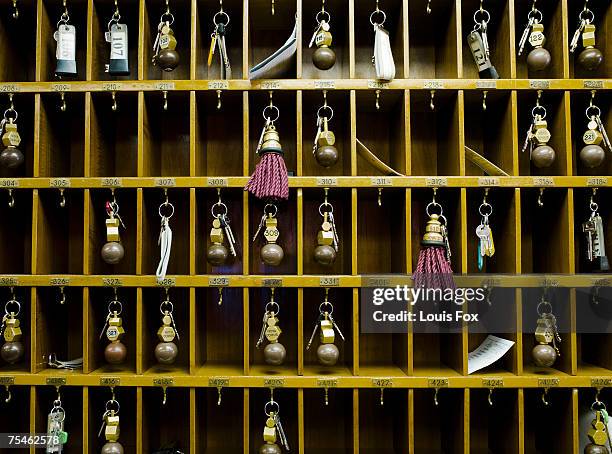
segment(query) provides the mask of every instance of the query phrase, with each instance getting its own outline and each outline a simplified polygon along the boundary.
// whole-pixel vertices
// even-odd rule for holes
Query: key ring
[[[278,210],[277,206],[273,204],[266,204],[264,208],[264,214],[269,215],[271,215],[271,217],[276,217]],[[275,210],[269,212],[267,211],[269,207],[273,208]]]
[[[265,310],[267,313],[271,313],[274,315],[278,315],[280,311],[280,307],[277,302],[273,301],[268,301],[270,302],[266,303]],[[275,310],[271,310],[274,306],[277,309]]]
[[[536,310],[539,316],[541,317],[548,314],[552,314],[552,307],[551,303],[546,300],[542,297],[541,301],[538,304]],[[540,307],[546,307],[550,309],[548,312],[543,312]]]
[[[325,213],[329,213],[333,214],[334,209],[332,204],[326,201],[327,202],[323,202],[319,207],[319,213],[323,218]],[[329,206],[329,210],[325,211],[322,210],[324,206]]]
[[[265,120],[271,122],[269,123],[273,123],[279,118],[280,112],[279,110],[275,105],[271,104],[264,108],[262,113],[263,117]],[[273,119],[272,120],[272,115],[266,116],[266,113],[268,109],[275,112],[276,114],[275,118]]]
[[[268,406],[272,406],[272,407],[276,406],[277,411],[274,412],[277,416],[280,412],[280,407],[278,403],[271,397],[271,400],[265,404],[264,408],[264,412],[269,418],[273,410],[268,411]]]
[[[481,216],[489,218],[488,217],[492,215],[493,210],[492,205],[487,202],[483,202],[479,207],[479,214],[480,212]],[[482,211],[487,208],[488,208],[488,214],[485,210],[485,212]]]
[[[60,400],[55,400],[53,403],[53,407],[50,413],[55,414],[61,414],[61,420],[58,419],[58,422],[63,422],[65,419],[65,411],[62,406]]]
[[[118,401],[114,399],[110,399],[110,400],[106,402],[105,406],[106,412],[110,412],[114,410],[112,406],[116,406],[116,410],[114,411],[115,415],[118,415],[120,411],[120,405]]]
[[[113,14],[111,18],[108,23],[107,27],[109,31],[111,31],[111,27],[113,23],[116,24],[118,24],[120,19],[121,19],[121,15],[119,13],[117,9]]]
[[[7,301],[5,305],[5,314],[7,315],[11,315],[18,316],[20,312],[21,308],[21,304],[16,300],[14,299],[10,299],[12,300]],[[13,304],[17,306],[17,311],[15,312],[9,311],[8,307],[12,304]]]
[[[589,206],[591,210],[593,213],[597,213],[598,211],[598,204],[596,202],[595,203],[591,197],[590,205]]]
[[[593,20],[594,22],[594,13],[589,9],[588,9],[585,4],[585,8],[580,12],[578,17],[580,21],[584,21],[588,24],[590,24]],[[588,17],[590,14],[590,16],[587,20],[587,15]]]
[[[111,300],[108,305],[108,309],[109,313],[115,313],[119,316],[122,312],[122,304],[120,301],[116,300]],[[112,310],[113,306],[114,307],[117,306],[118,306],[119,310],[117,311]]]
[[[330,14],[326,11],[324,10],[322,10],[318,12],[315,17],[316,22],[320,25],[322,22],[323,21],[330,23],[331,19],[331,18]],[[327,20],[323,19],[319,20],[319,15],[323,15],[327,17]]]
[[[536,118],[536,111],[542,111],[544,115],[540,115],[541,119],[543,120],[546,118],[547,112],[544,106],[537,104],[539,105],[534,106],[531,113],[532,113],[532,117]]]
[[[483,9],[479,9],[474,13],[473,18],[474,22],[478,25],[481,26],[482,23],[488,24],[490,20],[490,14],[487,10]],[[477,18],[480,13],[483,17],[483,20],[479,21],[478,22]]]
[[[18,114],[14,107],[9,107],[11,108],[6,109],[3,116],[6,122],[7,121],[11,118],[11,116],[7,114],[12,114],[14,115],[13,122],[16,122],[18,117]]]
[[[216,13],[215,14],[213,17],[213,22],[216,26],[221,25],[227,26],[229,24],[230,20],[230,19],[229,15],[225,12],[221,10]],[[216,20],[217,16],[219,16],[227,18],[227,22],[226,23],[218,22]]]
[[[163,218],[170,219],[174,214],[174,208],[173,204],[167,201],[161,204],[158,210],[159,216]],[[169,207],[169,211],[170,210],[168,215],[164,215],[162,211],[163,207]]]
[[[431,213],[430,210],[431,207],[439,207],[440,211],[440,212],[438,215],[439,218],[443,217],[443,209],[441,205],[437,202],[435,200],[431,202],[426,206],[426,213],[430,218],[432,215],[437,213]]]
[[[591,105],[586,109],[585,113],[588,119],[591,120],[593,116],[597,116],[597,117],[601,115],[601,111],[599,107],[595,105]],[[592,110],[598,112],[596,113],[591,115],[588,113]]]
[[[381,26],[385,23],[386,19],[386,15],[385,12],[377,8],[377,9],[372,12],[369,19],[370,23],[374,26]],[[377,13],[382,15],[382,21],[378,23],[373,20],[374,17]]]
[[[172,25],[174,21],[174,17],[172,13],[168,11],[167,11],[163,13],[160,18],[160,22],[163,22],[168,24],[168,26]],[[165,22],[164,17],[168,17],[171,19]]]
[[[541,11],[535,8],[535,5],[533,9],[529,11],[528,15],[528,19],[533,19],[534,23],[538,24],[542,22],[543,19],[543,15]],[[536,17],[539,15],[539,18]]]
[[[333,314],[334,308],[331,302],[327,301],[321,302],[319,308],[320,314],[324,314],[326,312],[330,316]],[[324,306],[328,306],[332,309],[328,311],[324,311],[323,312],[323,307],[326,307]]]
[[[211,210],[211,214],[216,218],[227,215],[228,211],[228,207],[222,202],[219,201],[212,205]],[[216,213],[215,212],[215,207],[217,207],[217,206],[224,212]]]
[[[173,304],[172,302],[168,300],[165,300],[160,303],[160,312],[162,315],[166,315],[167,312],[172,313],[173,311]],[[165,307],[169,305],[169,309],[168,310],[164,310],[164,306]]]
[[[317,118],[327,118],[328,123],[329,121],[330,123],[334,115],[334,112],[331,106],[330,106],[326,104],[322,106],[317,110]],[[323,110],[328,110],[330,114],[329,118],[325,116],[325,117],[321,115],[321,111],[325,111]]]
[[[592,411],[603,411],[601,410],[607,411],[606,406],[604,402],[600,401],[598,397],[596,397],[596,400],[592,403],[591,407],[590,407]]]

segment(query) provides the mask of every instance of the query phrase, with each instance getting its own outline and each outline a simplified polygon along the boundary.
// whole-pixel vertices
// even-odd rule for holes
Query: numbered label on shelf
[[[382,388],[389,388],[393,387],[393,379],[389,378],[372,378],[372,385],[373,387]]]
[[[371,185],[374,186],[392,186],[393,182],[392,178],[388,177],[371,177]]]
[[[321,277],[320,280],[319,285],[322,287],[328,287],[339,286],[340,284],[340,278],[338,277]]]
[[[368,80],[367,84],[368,88],[375,89],[388,89],[389,87],[389,83],[375,80]]]
[[[59,92],[64,92],[71,91],[71,84],[63,83],[54,83],[51,88],[53,92],[54,91]]]
[[[173,386],[174,382],[173,378],[167,377],[162,377],[158,378],[154,378],[152,382],[154,386],[158,386],[162,387]]]
[[[273,388],[277,388],[284,387],[285,385],[285,380],[280,378],[264,378],[263,383],[264,387]]]
[[[278,81],[271,80],[269,81],[265,81],[261,83],[261,89],[265,90],[269,90],[280,89],[282,84]]]
[[[533,184],[534,186],[539,187],[546,187],[555,186],[555,183],[553,178],[549,177],[534,177],[532,178]]]
[[[504,386],[504,380],[501,378],[483,378],[482,381],[482,386],[488,388],[503,388]]]
[[[480,80],[476,81],[476,88],[483,89],[496,89],[497,87],[497,81],[495,80]]]
[[[335,89],[335,81],[333,80],[316,80],[314,83],[314,88],[317,89]]]
[[[207,179],[207,186],[210,187],[226,187],[230,184],[227,178],[217,177],[210,177],[208,178]]]
[[[530,80],[529,83],[530,88],[537,89],[546,89],[550,88],[550,81],[548,80]]]
[[[11,277],[5,276],[4,277],[0,277],[0,286],[19,286],[19,279],[15,277]]]
[[[436,80],[427,80],[423,82],[423,88],[426,89],[442,89],[444,88],[444,84],[442,81]]]
[[[15,377],[11,376],[0,376],[0,386],[7,386],[14,385],[15,381]]]
[[[67,178],[51,178],[49,181],[49,186],[53,188],[67,188],[71,186],[71,180]]]
[[[447,378],[429,378],[428,381],[428,387],[433,388],[441,388],[448,387],[449,385],[449,379]]]
[[[15,93],[20,91],[20,87],[19,85],[11,84],[0,84],[0,93]]]
[[[596,378],[592,378],[591,381],[591,387],[600,388],[608,387],[612,387],[612,378],[602,377],[598,377]]]
[[[607,186],[608,184],[608,178],[604,177],[590,177],[588,178],[587,179],[587,185],[596,187],[603,186]]]
[[[99,381],[100,386],[108,386],[112,387],[116,386],[120,386],[121,382],[120,378],[118,377],[100,377],[100,383]]]
[[[175,90],[175,83],[173,82],[158,82],[154,84],[154,89],[157,90],[164,91],[168,91]]]
[[[230,278],[226,277],[217,276],[213,277],[209,277],[208,281],[208,285],[211,287],[222,287],[229,286],[230,284]]]
[[[67,379],[63,377],[47,377],[46,380],[46,384],[52,386],[63,386],[67,384]]]
[[[118,91],[122,89],[122,84],[117,82],[112,82],[108,83],[104,83],[102,87],[104,91]]]
[[[119,287],[123,286],[123,282],[122,279],[118,278],[112,278],[104,277],[106,278],[102,278],[102,284],[103,286],[112,287]]]
[[[161,178],[155,178],[154,183],[155,187],[175,187],[176,185],[176,179],[174,178],[165,177]]]
[[[427,177],[426,180],[426,186],[429,187],[443,187],[448,186],[448,178],[444,177]]]
[[[102,187],[122,187],[123,183],[121,178],[113,177],[104,177],[106,178],[101,178],[100,183]]]
[[[283,285],[283,279],[281,278],[266,278],[262,279],[262,286],[267,287],[282,287]]]
[[[156,279],[156,282],[157,286],[162,287],[172,287],[176,286],[176,278],[166,278],[162,279]]]
[[[316,182],[317,186],[325,187],[336,186],[338,185],[338,179],[335,177],[320,177],[316,179]]]
[[[229,387],[230,383],[230,379],[226,377],[210,377],[208,381],[208,386],[211,387]]]
[[[226,80],[210,80],[207,85],[209,90],[225,90],[229,89],[229,82]]]
[[[334,378],[326,378],[324,379],[317,379],[316,384],[317,387],[322,388],[334,388],[338,387],[338,379]]]
[[[602,80],[584,80],[583,84],[584,88],[591,89],[603,89],[604,87],[604,81]]]
[[[9,188],[7,189],[15,188],[19,187],[19,180],[12,178],[0,178],[0,188]]]
[[[392,281],[388,278],[374,277],[363,277],[362,282],[365,287],[386,287],[390,286],[391,282]]]
[[[52,277],[54,278],[50,278],[49,283],[50,286],[57,286],[62,287],[71,285],[70,284],[70,278],[64,277]]]
[[[500,186],[500,179],[497,177],[479,177],[478,180],[478,185],[484,187],[489,187]]]
[[[553,387],[558,387],[561,381],[557,378],[538,378],[538,387],[548,388]]]

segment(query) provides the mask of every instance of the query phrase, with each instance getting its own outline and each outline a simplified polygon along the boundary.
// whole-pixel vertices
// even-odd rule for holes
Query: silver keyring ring
[[[228,211],[228,207],[222,202],[217,202],[211,206],[211,213],[216,219],[217,217],[227,215]],[[225,212],[216,214],[215,211],[215,207],[216,207],[219,206],[222,210],[223,208]]]
[[[319,26],[324,19],[319,20],[319,15],[326,15],[327,19],[325,22],[330,23],[331,19],[331,18],[330,14],[326,11],[320,11],[316,14],[315,19]]]
[[[442,221],[441,223],[442,225],[447,226],[448,224],[447,218],[442,214],[441,214],[437,217]]]
[[[592,403],[591,407],[590,407],[592,411],[599,410],[607,410],[606,407],[605,403],[599,400],[596,400],[596,401]]]
[[[599,116],[601,115],[601,111],[599,107],[594,105],[587,107],[587,108],[585,112],[586,115],[589,120],[592,119],[593,116]],[[594,110],[598,113],[591,115],[589,115],[590,110]]]
[[[386,19],[386,15],[383,10],[377,9],[376,10],[372,12],[369,19],[370,23],[374,26],[379,25],[377,26],[381,26],[385,23]],[[378,13],[382,15],[382,21],[378,23],[373,21],[373,17]]]
[[[51,413],[61,413],[62,417],[60,421],[59,419],[59,422],[63,422],[65,419],[65,411],[61,405],[61,400],[60,402],[59,400],[60,404],[56,406],[54,401],[54,406],[51,411]]]
[[[110,411],[113,410],[112,405],[116,405],[116,409],[115,414],[118,415],[120,410],[120,405],[118,401],[114,399],[110,399],[110,400],[106,402],[105,407],[106,411]],[[110,408],[108,407],[111,406]]]
[[[160,303],[160,313],[163,313],[161,314],[166,315],[166,312],[168,312],[172,313],[173,311],[173,304],[172,302],[168,300],[165,300]],[[162,309],[166,306],[169,306],[169,311],[165,311]]]
[[[438,215],[439,217],[442,216],[443,210],[442,206],[438,203],[434,201],[435,202],[430,202],[426,207],[426,213],[430,218],[432,215],[433,214],[438,214],[436,213],[431,213],[430,210],[431,207],[439,207],[440,211],[440,212]]]
[[[473,16],[473,19],[476,24],[480,24],[484,21],[487,25],[490,20],[490,14],[487,10],[481,9],[477,9]],[[486,19],[479,21],[478,22],[477,17],[479,13],[486,17]]]
[[[173,204],[168,202],[165,202],[161,204],[158,210],[159,214],[160,217],[164,218],[168,218],[168,219],[172,217],[174,213],[174,208]],[[169,214],[170,215],[165,216],[162,212],[162,208],[166,206],[169,206],[171,210]]]
[[[589,23],[591,23],[594,19],[594,14],[590,9],[586,8],[579,13],[579,18],[582,22],[583,20]],[[590,15],[590,17],[588,20],[586,15]],[[585,14],[585,16],[582,15]]]
[[[541,105],[537,105],[533,107],[532,112],[532,117],[536,118],[536,114],[535,112],[539,109],[543,111],[543,115],[541,115],[541,118],[542,120],[546,118],[547,114],[547,113],[546,109],[542,106]]]
[[[590,206],[591,211],[596,212],[598,211],[598,204],[595,202],[590,202]]]
[[[268,406],[276,406],[277,410],[277,411],[274,413],[278,415],[280,411],[280,407],[278,403],[272,399],[264,405],[264,414],[265,412],[266,416],[270,416],[272,412],[271,409],[269,412],[268,410]]]
[[[19,315],[21,309],[21,305],[17,300],[14,299],[8,300],[5,305],[5,311],[6,315],[13,314],[16,316]],[[8,311],[9,305],[13,304],[17,305],[17,311],[15,312]]]
[[[541,23],[543,19],[543,15],[541,11],[537,9],[533,9],[529,11],[528,15],[528,19],[529,19],[533,18],[536,23]],[[539,19],[536,19],[537,16],[539,16]]]
[[[327,315],[332,315],[334,310],[334,308],[331,302],[327,301],[325,301],[321,303],[319,307],[319,311],[322,315],[323,314],[326,312],[329,314]],[[323,307],[329,305],[331,309],[330,311],[324,311],[323,312]]]
[[[7,120],[11,117],[6,114],[14,114],[14,116],[13,121],[16,122],[18,117],[18,115],[17,111],[13,108],[8,108],[10,109],[6,109],[3,116],[5,120]]]
[[[172,13],[168,12],[164,12],[161,16],[160,18],[160,22],[165,22],[163,23],[168,22],[168,26],[172,25],[174,21],[174,17]],[[165,21],[164,18],[164,17],[168,17],[166,16],[170,17],[170,19],[169,21]]]
[[[121,15],[115,12],[109,21],[107,25],[108,30],[111,31],[111,28],[112,24],[118,24],[120,19],[121,19]]]
[[[317,118],[327,118],[327,120],[329,123],[332,119],[334,115],[334,112],[331,106],[327,105],[323,105],[325,106],[321,106],[317,111]],[[329,110],[330,114],[330,116],[329,117],[325,117],[320,114],[321,111],[326,109]]]
[[[222,11],[218,11],[213,17],[213,23],[217,26],[222,24],[222,25],[226,26],[228,25],[230,21],[230,17],[229,16],[226,12]],[[224,16],[227,18],[227,22],[225,23],[220,22],[216,22],[217,15],[218,16]]]
[[[279,314],[280,310],[280,307],[278,303],[274,301],[268,301],[270,302],[266,303],[265,310],[267,312],[273,313],[275,315]],[[272,310],[269,309],[272,307],[276,307],[276,311]]]
[[[493,210],[492,205],[488,203],[485,202],[479,206],[479,212],[481,215],[482,216],[489,216],[492,214]],[[489,212],[487,213],[483,213],[483,208],[487,208],[487,207],[489,208]]]
[[[543,300],[539,302],[536,309],[539,316],[542,316],[546,314],[552,314],[552,307],[551,303],[545,300]],[[542,312],[540,308],[542,307],[540,306],[548,306],[549,309],[550,307],[550,311],[546,312]]]
[[[111,300],[108,305],[108,309],[109,313],[112,313],[117,312],[117,315],[120,315],[122,312],[122,304],[120,301],[116,300]],[[116,305],[120,306],[118,311],[113,311],[112,308]]]
[[[276,217],[278,210],[277,206],[273,204],[266,204],[264,208],[264,214],[271,215],[271,217]],[[268,212],[267,209],[270,207],[274,208],[274,209],[273,213],[272,211]]]
[[[322,217],[324,216],[324,213],[333,213],[334,210],[332,205],[328,202],[329,203],[322,203],[319,207],[319,212]],[[325,211],[321,211],[324,206],[329,206],[329,210]]]
[[[279,117],[280,113],[279,109],[276,106],[272,105],[273,106],[268,105],[263,110],[262,114],[264,119],[271,122],[275,122]],[[266,116],[267,109],[275,110],[276,114],[276,115],[274,119],[272,119],[272,116]]]

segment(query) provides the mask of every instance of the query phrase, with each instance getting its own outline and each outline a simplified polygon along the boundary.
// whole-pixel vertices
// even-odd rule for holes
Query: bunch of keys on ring
[[[548,300],[543,295],[537,307],[538,318],[535,333],[535,338],[538,343],[534,347],[532,351],[532,356],[535,364],[539,367],[551,367],[555,362],[560,353],[558,346],[561,342],[561,338],[558,332],[557,324],[557,320],[555,316],[552,312],[552,306]]]
[[[254,243],[262,229],[264,231],[263,235],[267,243],[261,248],[260,255],[264,264],[271,266],[279,266],[284,257],[284,252],[282,247],[276,243],[279,237],[278,222],[276,216],[278,209],[276,205],[269,203],[264,206],[264,212],[257,230],[253,238]]]
[[[605,231],[602,219],[598,211],[598,204],[595,202],[596,188],[594,188],[589,205],[591,212],[589,219],[582,224],[582,230],[586,237],[586,257],[589,262],[593,264],[594,270],[602,272],[610,270],[610,266],[609,261],[606,255],[605,244]]]
[[[552,59],[549,51],[543,47],[546,40],[544,33],[543,16],[541,11],[535,7],[536,0],[533,0],[532,7],[527,16],[528,21],[519,42],[518,56],[522,56],[527,40],[533,48],[529,53],[527,57],[527,64],[530,70],[535,71],[541,71],[547,68],[550,64]]]
[[[105,263],[112,265],[118,264],[123,258],[125,253],[123,245],[121,243],[119,229],[120,224],[125,230],[125,225],[119,214],[119,206],[115,197],[114,190],[112,190],[112,200],[106,202],[106,211],[108,217],[105,222],[107,235],[107,241],[103,246],[101,250],[101,256]]]
[[[269,342],[265,347],[263,353],[265,362],[270,365],[278,366],[283,364],[286,357],[286,349],[278,340],[282,332],[281,328],[278,325],[279,321],[278,316],[280,308],[279,304],[274,299],[275,288],[270,288],[271,294],[269,302],[266,304],[261,332],[255,347],[260,348],[264,341],[264,337]]]
[[[2,121],[0,123],[0,135],[2,138],[2,142],[5,147],[0,154],[0,166],[10,169],[14,169],[21,166],[24,161],[24,154],[17,148],[21,142],[21,138],[17,130],[17,122],[18,114],[14,107],[13,100],[13,95],[9,94],[10,107],[4,112]]]
[[[330,32],[330,22],[331,18],[329,13],[325,9],[325,0],[323,0],[322,7],[315,17],[317,25],[311,39],[308,47],[310,48],[316,43],[317,49],[313,52],[312,59],[313,63],[316,68],[322,70],[327,70],[333,67],[336,61],[336,54],[331,48],[332,40],[332,36]]]
[[[588,0],[585,0],[584,9],[579,13],[578,22],[578,26],[574,34],[570,43],[570,53],[574,53],[578,46],[580,37],[582,36],[582,41],[583,49],[578,57],[578,64],[584,69],[590,71],[597,69],[603,61],[603,54],[599,49],[595,48],[595,43],[596,37],[595,33],[596,29],[594,22],[595,18],[594,14],[587,6]]]
[[[316,334],[320,329],[320,341],[321,343],[317,349],[317,356],[320,364],[324,366],[334,366],[337,362],[339,358],[339,348],[334,344],[335,340],[335,333],[337,332],[343,343],[345,339],[340,329],[332,316],[334,309],[333,305],[329,300],[329,288],[325,288],[325,300],[319,305],[319,316],[305,350],[309,350]]]
[[[264,443],[259,450],[259,454],[281,454],[282,452],[281,448],[277,443],[278,440],[283,448],[288,452],[290,449],[280,418],[280,407],[271,394],[271,400],[265,404],[264,411],[267,418],[263,432],[263,437]]]
[[[76,31],[75,26],[69,23],[70,19],[66,3],[66,0],[63,0],[64,10],[57,24],[57,30],[52,34],[57,43],[56,50],[56,58],[57,62],[55,72],[56,77],[69,77],[77,75],[76,58]]]
[[[487,32],[490,19],[490,14],[487,10],[483,8],[483,0],[481,0],[479,9],[475,12],[473,17],[475,24],[473,30],[469,34],[467,38],[468,44],[478,69],[479,77],[486,79],[499,79],[499,76],[495,68],[492,64],[490,58],[490,51]]]
[[[111,18],[108,23],[108,31],[104,33],[106,42],[110,43],[110,57],[109,62],[106,66],[106,73],[117,76],[130,74],[128,60],[128,31],[127,24],[120,23],[121,17],[118,6],[117,0],[115,0],[115,10]]]
[[[594,90],[591,95],[590,103],[586,110],[586,116],[588,120],[587,131],[583,134],[582,139],[585,145],[581,150],[579,155],[582,163],[589,168],[595,168],[602,164],[605,160],[605,151],[601,145],[603,144],[609,152],[612,152],[612,145],[604,125],[601,119],[601,111],[599,107],[594,104],[595,92]]]
[[[47,420],[47,441],[45,447],[45,453],[62,453],[64,450],[64,446],[68,440],[68,433],[64,430],[66,415],[66,413],[62,405],[61,397],[58,389],[58,394],[48,415]]]
[[[180,57],[176,50],[177,42],[171,27],[174,21],[174,17],[169,8],[168,0],[166,0],[166,11],[161,15],[156,37],[153,47],[153,54],[152,62],[154,66],[158,66],[163,70],[167,72],[174,70],[179,65]]]
[[[493,211],[492,205],[487,202],[488,189],[486,189],[483,201],[479,208],[479,212],[481,216],[481,222],[476,229],[476,234],[479,239],[477,251],[478,261],[478,268],[480,271],[484,268],[485,257],[492,257],[495,252],[492,230],[489,224],[489,218]]]
[[[531,162],[538,168],[545,168],[549,167],[555,162],[556,154],[554,150],[548,143],[551,137],[551,134],[547,127],[547,123],[546,119],[547,113],[546,108],[539,103],[543,93],[540,89],[538,92],[536,104],[533,108],[531,113],[532,117],[532,121],[528,128],[525,140],[521,151],[524,152],[528,149]]]
[[[122,312],[122,303],[117,298],[116,288],[114,298],[108,303],[108,313],[102,330],[100,334],[100,340],[105,334],[109,342],[105,348],[104,353],[105,359],[109,364],[116,365],[124,363],[127,357],[127,347],[120,341],[125,333],[123,326],[121,314]]]
[[[317,111],[317,121],[316,123],[317,129],[313,145],[313,154],[318,164],[325,168],[329,168],[337,163],[339,154],[337,148],[334,146],[336,141],[335,134],[329,130],[329,126],[334,114],[333,109],[327,104],[327,91],[323,91],[324,103]]]
[[[230,221],[228,215],[228,207],[222,202],[221,195],[221,191],[218,187],[218,200],[211,208],[211,213],[213,217],[212,227],[210,233],[210,239],[212,244],[208,247],[206,256],[209,264],[213,266],[220,266],[226,263],[230,253],[233,258],[237,256],[236,246],[237,244],[234,235],[230,226]],[[226,238],[229,249],[223,243]]]
[[[216,48],[218,52],[220,64],[220,79],[231,79],[231,67],[226,45],[226,39],[227,27],[230,21],[229,15],[221,9],[213,17],[214,30],[211,36],[211,42],[208,56],[207,67],[211,67],[213,58]],[[224,18],[226,22],[222,22]]]
[[[339,241],[333,213],[333,205],[328,200],[328,188],[324,188],[325,196],[324,201],[319,207],[319,213],[323,219],[320,232],[318,232],[317,239],[318,246],[314,249],[314,258],[316,262],[324,266],[330,266],[334,263],[339,247]]]
[[[594,418],[591,423],[587,433],[590,443],[585,446],[584,450],[584,454],[610,454],[612,451],[612,440],[608,431],[610,424],[609,419],[610,417],[607,411],[606,405],[598,399],[599,391],[598,389],[595,400],[591,406],[591,410],[594,414]]]
[[[157,335],[160,342],[156,345],[154,353],[157,361],[163,365],[169,365],[174,363],[178,355],[178,348],[174,340],[180,341],[180,337],[177,329],[173,315],[173,304],[169,298],[169,291],[166,287],[166,299],[160,303],[160,311],[162,315],[162,324],[157,331]]]
[[[0,350],[0,355],[3,361],[9,364],[15,364],[23,358],[25,351],[24,345],[21,340],[23,334],[20,325],[20,321],[18,317],[21,311],[21,305],[15,298],[14,290],[11,287],[11,299],[5,303],[4,313],[0,327],[0,335],[5,341]]]
[[[112,390],[112,398],[105,403],[105,411],[102,416],[102,423],[98,435],[100,438],[103,433],[106,442],[101,449],[100,454],[124,454],[124,449],[120,442],[119,444],[120,430],[120,421],[119,416],[120,408],[120,404],[115,398],[114,390]]]

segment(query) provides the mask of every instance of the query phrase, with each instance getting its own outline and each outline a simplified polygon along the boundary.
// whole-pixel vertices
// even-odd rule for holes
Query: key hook
[[[431,0],[428,0],[426,7],[426,14],[430,15],[432,11],[431,6]]]
[[[222,104],[221,96],[222,92],[221,90],[216,90],[217,100],[217,104],[216,106],[217,110],[221,110]]]
[[[5,403],[9,403],[12,399],[12,394],[10,390],[10,385],[5,385],[6,393],[6,397],[4,400]]]
[[[539,194],[538,196],[537,203],[539,207],[543,207],[544,205],[543,200],[544,188],[539,188]]]
[[[11,209],[12,208],[15,206],[15,200],[13,194],[13,189],[7,189],[9,198],[8,205]]]
[[[61,112],[66,112],[67,108],[67,106],[65,98],[65,94],[64,92],[60,92],[60,106],[59,108]]]
[[[218,395],[217,406],[221,406],[222,398],[222,388],[223,387],[219,386],[217,388]]]
[[[488,90],[484,90],[482,93],[482,110],[485,111],[487,110],[487,100]]]
[[[382,193],[383,189],[382,188],[378,188],[378,192],[377,203],[380,208],[382,205]]]
[[[19,17],[19,12],[17,4],[17,0],[14,0],[12,1],[13,5],[13,9],[12,18],[14,19],[18,19]]]
[[[167,400],[167,386],[163,386],[162,389],[163,394],[162,401],[162,406],[166,406]]]
[[[380,110],[380,98],[381,90],[379,89],[377,89],[375,93],[376,96],[375,103],[376,110]]]
[[[64,188],[60,188],[59,190],[59,194],[60,198],[59,205],[62,209],[63,208],[66,206],[66,200],[64,192],[65,190]]]
[[[66,297],[64,285],[59,288],[60,294],[60,299],[59,304],[63,305],[64,304],[66,303]]]
[[[438,397],[440,388],[435,388],[434,393],[434,404],[437,408],[439,406],[439,402]]]
[[[326,387],[324,389],[324,402],[327,407],[329,404],[329,389],[330,388]]]
[[[430,90],[430,109],[431,111],[435,111],[435,105],[434,101],[435,95],[435,90]]]
[[[223,287],[218,287],[218,291],[219,297],[218,302],[218,306],[221,306],[223,302]]]
[[[546,407],[550,406],[550,402],[547,400],[549,389],[550,388],[544,388],[541,398],[541,399],[543,403]]]
[[[165,90],[163,92],[163,110],[166,111],[168,110],[168,92],[169,91]]]
[[[117,92],[113,91],[111,93],[112,100],[112,104],[111,108],[113,112],[116,112],[118,110],[117,97],[116,93]]]
[[[487,399],[489,406],[493,407],[494,405],[494,403],[492,399],[493,395],[494,388],[489,388],[489,391]]]
[[[381,387],[380,390],[380,406],[384,406],[384,388]]]

